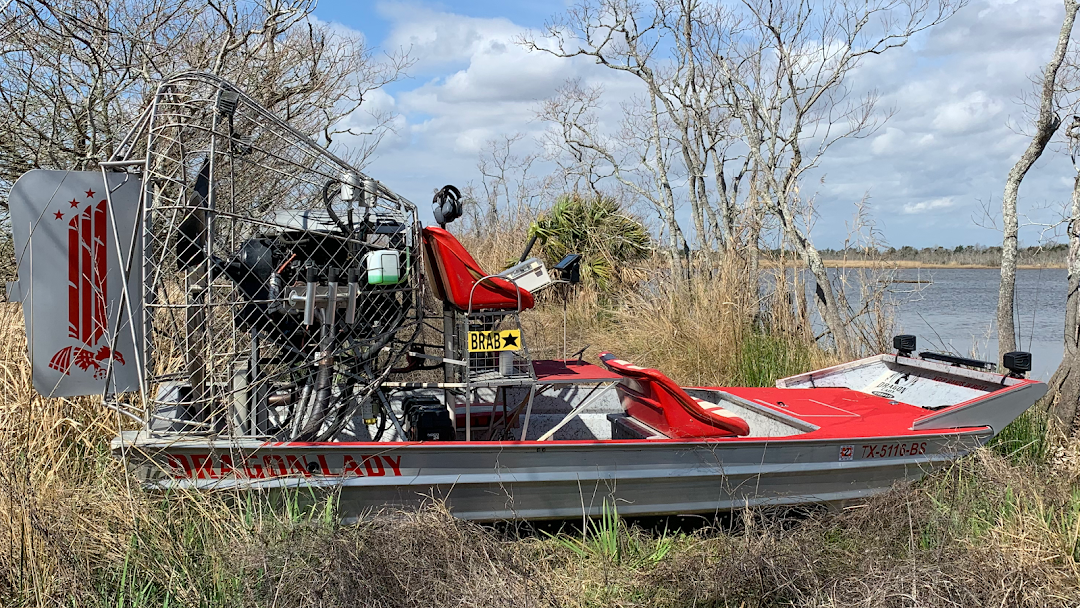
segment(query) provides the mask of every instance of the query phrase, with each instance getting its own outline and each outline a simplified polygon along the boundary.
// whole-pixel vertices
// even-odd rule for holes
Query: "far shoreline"
[[[910,260],[883,261],[863,260],[823,260],[826,267],[841,268],[875,268],[879,267],[913,269],[923,268],[928,269],[1000,269],[1000,265],[972,264],[946,263],[929,263]],[[1061,264],[1018,264],[1017,269],[1031,270],[1042,269],[1065,269],[1067,265]]]
[[[850,260],[824,259],[824,263],[827,268],[848,268],[909,269],[999,269],[1001,265],[946,263],[933,263],[910,260]],[[1042,265],[1030,264],[1019,264],[1016,269],[1025,270],[1052,269],[1066,269],[1066,264],[1046,264]],[[803,263],[792,260],[785,260],[784,265],[788,267],[801,267]],[[766,267],[777,267],[777,262],[769,259],[762,264]]]

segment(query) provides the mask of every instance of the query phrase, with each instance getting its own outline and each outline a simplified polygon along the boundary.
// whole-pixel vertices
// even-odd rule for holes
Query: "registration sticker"
[[[469,352],[516,351],[521,349],[521,330],[513,329],[497,331],[469,331]]]
[[[852,461],[854,453],[854,445],[844,445],[840,447],[839,457],[839,461]]]

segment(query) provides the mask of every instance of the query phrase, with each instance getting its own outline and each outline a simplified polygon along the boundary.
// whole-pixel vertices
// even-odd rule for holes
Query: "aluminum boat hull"
[[[536,442],[386,444],[269,444],[189,438],[159,442],[130,432],[114,445],[117,451],[137,444],[124,455],[153,486],[204,490],[306,488],[337,494],[341,517],[352,518],[388,506],[417,506],[430,500],[442,500],[457,517],[479,521],[568,518],[601,514],[605,500],[615,500],[620,514],[637,516],[688,513],[712,513],[750,506],[842,503],[886,491],[898,483],[914,481],[980,446],[993,435],[989,428],[958,433],[834,440],[772,440],[551,442],[538,446]]]

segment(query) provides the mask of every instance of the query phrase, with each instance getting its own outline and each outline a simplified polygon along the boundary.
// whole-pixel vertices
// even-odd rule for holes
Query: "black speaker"
[[[1027,372],[1029,372],[1032,368],[1031,354],[1028,352],[1014,351],[1003,354],[1003,361],[1004,367],[1010,371],[1014,375],[1022,376]]]
[[[916,345],[917,341],[916,336],[908,334],[898,335],[893,337],[893,346],[898,352],[899,356],[910,356],[912,352],[916,349]]]

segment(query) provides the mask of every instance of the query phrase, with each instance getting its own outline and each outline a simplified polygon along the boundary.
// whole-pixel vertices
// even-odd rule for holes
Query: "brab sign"
[[[521,331],[516,329],[508,330],[484,331],[469,331],[469,352],[517,351],[521,349]]]
[[[135,230],[141,187],[139,178],[125,173],[110,173],[107,187],[102,173],[36,170],[24,174],[11,188],[9,199],[17,266],[35,390],[45,396],[70,396],[133,391],[140,386],[135,344],[141,344],[141,250]],[[127,282],[129,306],[121,310],[124,268],[135,240],[132,276]]]

